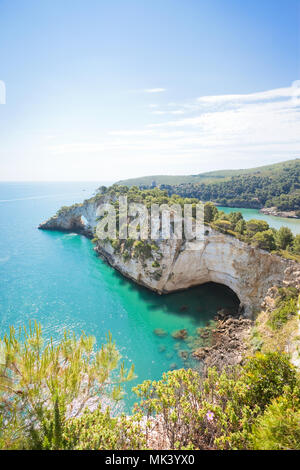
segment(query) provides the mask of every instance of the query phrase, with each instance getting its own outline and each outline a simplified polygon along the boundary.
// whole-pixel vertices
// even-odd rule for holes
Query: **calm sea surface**
[[[186,328],[192,335],[197,327],[205,326],[220,307],[235,308],[236,299],[231,292],[221,286],[209,284],[183,292],[160,296],[136,285],[125,279],[95,255],[91,241],[79,235],[37,230],[38,224],[52,215],[62,206],[81,201],[90,196],[100,183],[0,183],[0,336],[8,331],[9,325],[17,327],[35,318],[41,323],[47,338],[52,337],[57,341],[65,329],[94,335],[99,346],[105,339],[105,334],[110,330],[127,365],[134,363],[138,378],[126,388],[127,394],[124,406],[128,409],[135,400],[130,387],[147,379],[159,379],[162,373],[172,368],[179,368],[185,365],[178,353],[180,349],[187,349],[186,345],[173,339],[169,333],[177,329]],[[289,225],[295,232],[300,233],[299,221],[284,220],[284,225]],[[154,334],[153,330],[158,328],[166,330],[169,334],[162,338]],[[243,210],[247,218],[257,217],[258,211]],[[281,224],[280,220],[263,216],[272,225]]]

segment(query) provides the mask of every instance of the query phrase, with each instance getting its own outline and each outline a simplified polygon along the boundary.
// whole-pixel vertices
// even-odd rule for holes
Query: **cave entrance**
[[[223,284],[212,282],[209,282],[187,289],[187,297],[192,299],[198,313],[207,316],[215,316],[220,310],[224,310],[228,314],[235,316],[239,313],[241,303],[236,293],[229,287]]]

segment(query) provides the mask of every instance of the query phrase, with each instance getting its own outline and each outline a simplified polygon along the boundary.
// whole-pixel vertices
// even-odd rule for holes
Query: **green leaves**
[[[141,401],[135,408],[132,416],[111,417],[109,406],[101,410],[101,401],[106,395],[115,403],[123,398],[122,384],[134,378],[134,367],[125,368],[110,332],[100,350],[95,351],[95,339],[82,334],[79,339],[66,331],[58,345],[51,340],[44,343],[41,326],[35,323],[17,334],[13,328],[0,342],[0,449],[141,449],[147,447],[153,424],[159,425],[160,438],[164,440],[164,446],[173,449],[245,449],[260,448],[265,449],[299,448],[299,416],[300,402],[299,379],[287,355],[277,352],[264,354],[258,353],[246,360],[244,366],[236,366],[219,373],[215,368],[209,369],[205,379],[193,369],[171,371],[163,374],[162,379],[157,381],[147,380],[133,389]],[[296,292],[290,288],[280,289],[280,303],[295,300]],[[97,408],[90,412],[91,403]]]
[[[284,396],[286,384],[295,393],[297,389],[295,372],[286,355],[278,353],[271,353],[264,355],[259,353],[248,359],[243,367],[237,366],[219,373],[213,368],[208,370],[208,376],[204,379],[194,370],[177,370],[163,374],[162,381],[146,381],[133,389],[142,400],[138,408],[143,415],[156,417],[161,422],[163,433],[166,433],[171,449],[183,449],[187,448],[200,449],[251,449],[253,445],[252,440],[252,429],[258,419],[273,399]]]
[[[119,400],[123,397],[122,384],[134,378],[134,366],[127,370],[123,364],[119,365],[121,356],[117,349],[110,332],[107,337],[107,343],[95,352],[95,338],[84,335],[77,339],[74,334],[65,331],[62,339],[58,344],[54,344],[52,339],[44,344],[41,327],[37,322],[19,331],[18,336],[12,327],[0,343],[0,406],[1,416],[8,424],[15,423],[22,429],[22,433],[16,433],[15,440],[22,439],[22,445],[36,445],[40,448],[59,448],[63,429],[68,419],[72,416],[79,416],[91,401],[100,403],[104,396],[108,396],[113,400]]]

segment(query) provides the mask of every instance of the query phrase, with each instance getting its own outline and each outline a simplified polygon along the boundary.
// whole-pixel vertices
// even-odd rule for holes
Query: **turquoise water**
[[[178,356],[179,349],[187,350],[185,342],[175,341],[169,333],[185,327],[191,335],[197,327],[205,326],[220,307],[234,308],[238,303],[232,292],[220,286],[209,284],[183,292],[160,296],[136,285],[123,277],[95,255],[91,241],[80,235],[36,230],[38,224],[52,215],[62,206],[78,202],[90,196],[98,183],[0,183],[0,335],[8,331],[9,325],[19,326],[33,319],[40,321],[46,336],[58,340],[65,328],[74,331],[79,335],[81,331],[96,336],[98,346],[104,341],[107,331],[111,332],[127,365],[134,363],[137,379],[127,387],[126,405],[127,409],[134,403],[134,397],[131,391],[132,386],[146,379],[159,379],[164,371],[189,365]],[[162,338],[153,333],[156,328],[163,328],[169,334]]]
[[[249,220],[254,218],[257,219],[266,220],[271,228],[272,227],[278,230],[281,226],[285,226],[290,228],[294,234],[300,234],[300,219],[296,219],[277,217],[273,216],[265,215],[261,213],[256,209],[244,209],[238,208],[222,207],[218,206],[218,209],[224,211],[225,213],[234,212],[241,212],[245,220]]]

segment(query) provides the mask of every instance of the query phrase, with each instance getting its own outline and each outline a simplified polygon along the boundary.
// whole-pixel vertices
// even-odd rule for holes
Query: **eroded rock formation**
[[[118,270],[125,276],[144,286],[161,294],[187,288],[209,282],[214,282],[226,285],[234,291],[239,298],[241,305],[246,316],[251,317],[254,311],[258,310],[269,288],[275,285],[280,286],[293,282],[295,272],[299,271],[299,264],[262,250],[253,247],[231,236],[223,234],[207,226],[202,240],[190,242],[182,240],[156,240],[157,249],[151,251],[151,256],[147,258],[136,256],[134,249],[124,257],[125,246],[121,246],[117,251],[109,241],[100,240],[96,243],[95,250],[112,266]],[[63,208],[59,213],[40,225],[39,229],[50,230],[66,230],[77,231],[92,237],[97,223],[97,208],[100,203],[107,202],[104,195],[100,201],[94,198],[68,208]]]

